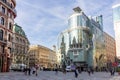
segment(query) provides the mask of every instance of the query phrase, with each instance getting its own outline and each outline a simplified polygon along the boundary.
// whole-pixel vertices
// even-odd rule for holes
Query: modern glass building
[[[80,67],[83,68],[92,66],[93,67],[99,66],[103,66],[102,62],[105,60],[100,60],[104,58],[103,52],[104,50],[103,51],[104,44],[103,46],[104,41],[103,36],[103,30],[102,19],[102,15],[97,17],[91,18],[87,17],[82,10],[78,7],[77,7],[73,9],[74,11],[74,12],[68,19],[68,29],[65,30],[61,32],[58,38],[58,49],[61,50],[61,63],[62,67],[65,67],[69,65],[75,64],[75,65]]]
[[[118,5],[114,5],[113,8],[113,15],[114,27],[115,33],[116,47],[116,56],[119,57],[120,57],[120,4],[116,4]]]

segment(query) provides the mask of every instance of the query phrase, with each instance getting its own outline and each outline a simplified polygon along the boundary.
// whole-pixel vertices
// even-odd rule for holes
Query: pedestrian
[[[55,72],[56,76],[58,73],[58,69],[56,67]]]
[[[27,67],[24,67],[24,74],[27,75]]]
[[[114,76],[115,70],[116,69],[112,68],[111,75]]]
[[[35,66],[36,72],[35,70],[36,74],[35,74],[37,77],[38,73],[38,67],[39,69],[38,65]]]
[[[94,70],[92,66],[91,69],[91,73],[94,74]]]
[[[28,75],[31,75],[31,68],[29,66],[28,71]]]
[[[35,74],[36,70],[35,67],[32,67],[32,74]]]
[[[91,71],[89,67],[88,67],[87,71],[90,77],[90,75]]]
[[[77,67],[74,71],[75,77],[76,79],[78,76],[78,72],[79,74]]]

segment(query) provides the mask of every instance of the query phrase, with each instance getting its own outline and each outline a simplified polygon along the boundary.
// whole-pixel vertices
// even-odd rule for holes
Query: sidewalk
[[[65,74],[61,73],[63,72],[58,72],[57,76],[54,71],[40,71],[38,74],[38,76],[32,75],[31,76],[27,75],[27,76],[23,74],[25,73],[21,72],[14,72],[4,73],[0,73],[0,80],[120,80],[120,77],[116,72],[115,76],[111,76],[110,73],[102,72],[95,72],[93,75],[89,76],[87,72],[82,72],[82,74],[79,74],[78,78],[76,78],[74,77],[74,73],[73,72],[69,72]]]

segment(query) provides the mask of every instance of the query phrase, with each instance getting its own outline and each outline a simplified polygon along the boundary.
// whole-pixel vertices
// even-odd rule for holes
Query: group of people
[[[75,68],[74,73],[76,78],[77,78],[79,73],[81,73],[81,70],[79,68]],[[93,68],[88,67],[87,70],[89,76],[94,73],[94,72]]]
[[[94,69],[92,67],[88,67],[86,71],[87,71],[89,76],[92,74],[94,74]],[[115,68],[113,67],[112,66],[109,70],[109,71],[112,77],[113,75],[114,77],[115,72]],[[74,73],[76,78],[77,78],[79,73],[81,73],[78,68],[75,68]]]
[[[25,75],[31,75],[32,74],[37,76],[38,74],[38,66],[34,66],[32,67],[25,67],[24,70]]]

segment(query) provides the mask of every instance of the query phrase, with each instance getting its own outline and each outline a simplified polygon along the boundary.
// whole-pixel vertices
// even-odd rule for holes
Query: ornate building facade
[[[28,62],[28,55],[27,57],[28,53],[29,47],[30,44],[28,39],[24,31],[21,26],[20,26],[16,24],[14,24],[13,29],[13,42],[12,43],[13,47],[12,58],[12,62],[13,66],[15,64],[26,64],[27,66]]]
[[[15,9],[16,5],[16,0],[0,0],[0,72],[5,72],[9,71],[9,68],[11,60],[12,46],[12,42],[13,38],[12,36],[13,34],[12,29],[13,31],[14,19],[16,18],[17,14]]]
[[[39,45],[32,45],[31,47],[30,45],[29,54],[29,66],[39,65],[41,67],[47,68],[51,68],[52,69],[56,67],[57,63],[57,59],[56,52],[46,47]]]
[[[81,69],[85,68],[86,67],[91,67],[89,66],[95,67],[99,66],[100,67],[104,66],[104,45],[103,30],[102,15],[93,18],[91,17],[87,17],[83,11],[78,7],[77,7],[73,9],[74,11],[74,12],[68,19],[68,24],[69,28],[61,32],[58,39],[58,49],[61,50],[61,64],[63,68],[72,64],[76,64],[74,65],[81,67]]]

